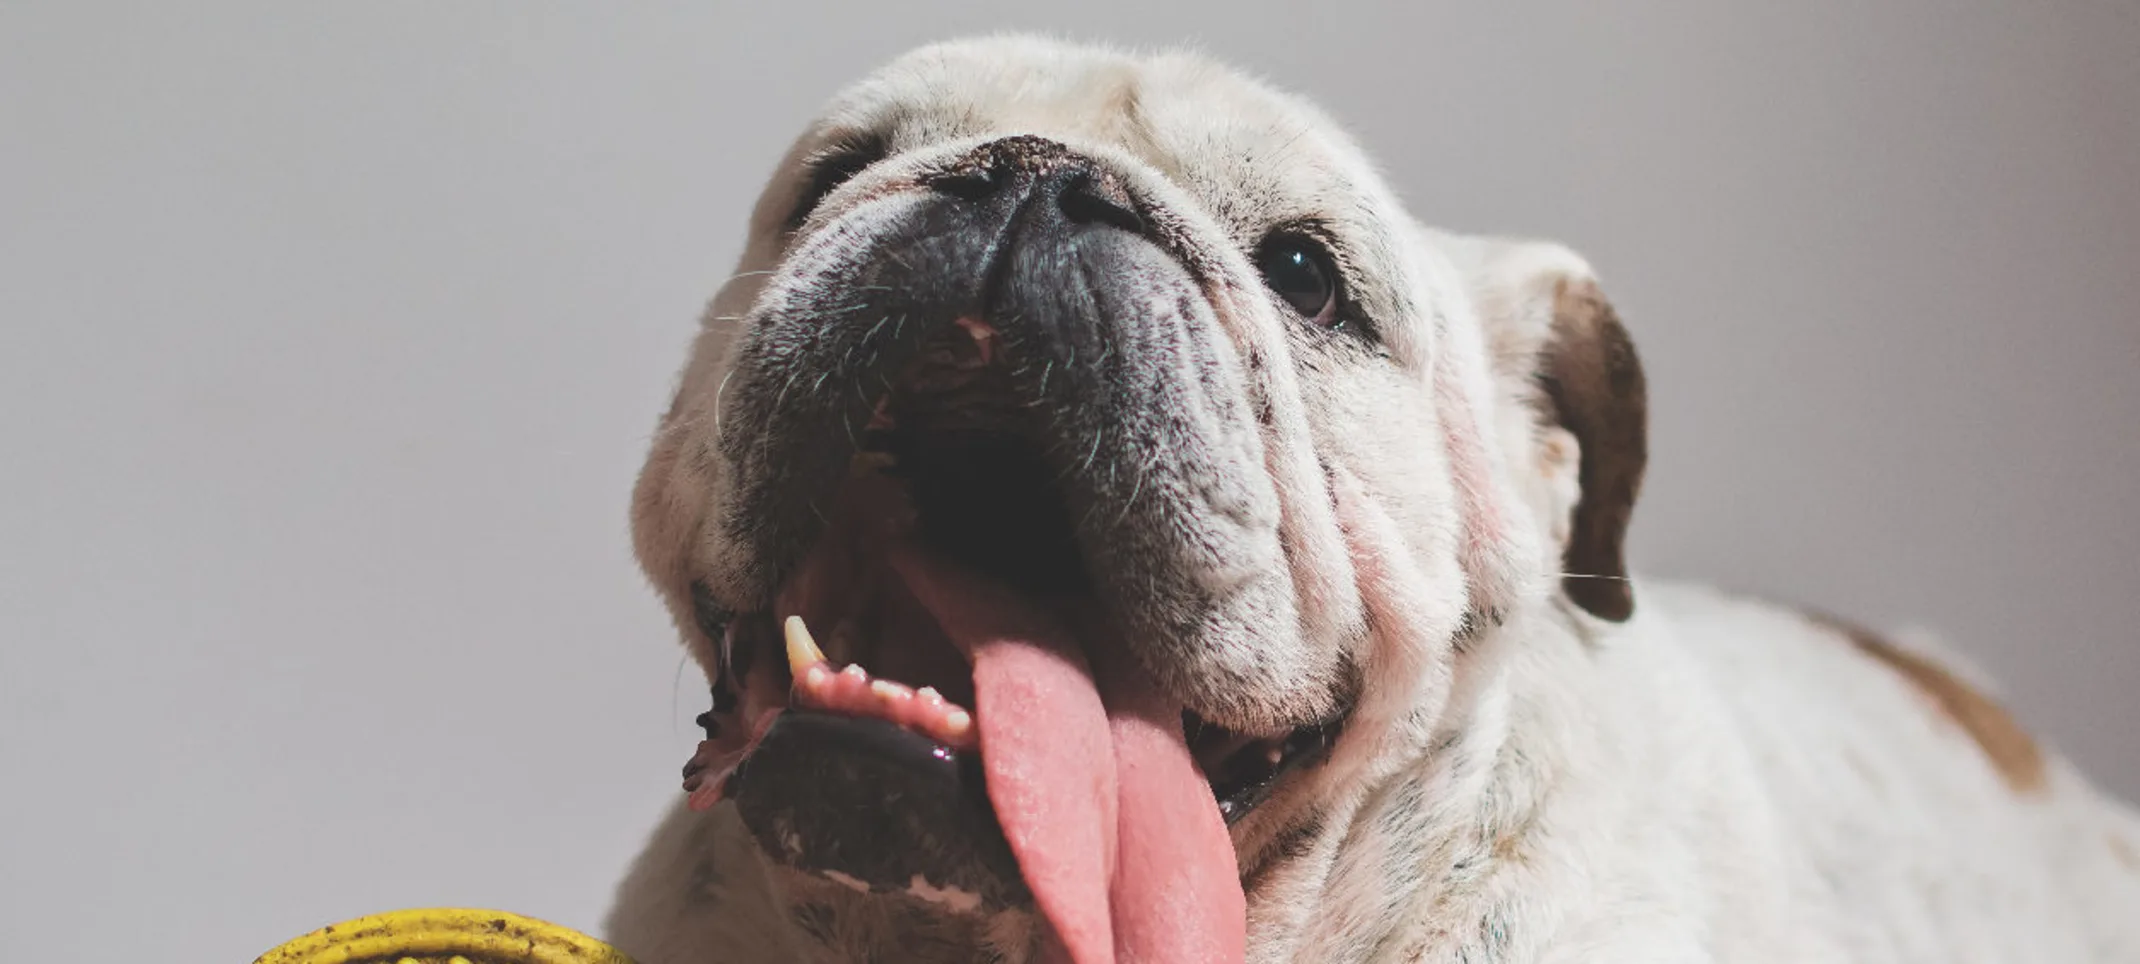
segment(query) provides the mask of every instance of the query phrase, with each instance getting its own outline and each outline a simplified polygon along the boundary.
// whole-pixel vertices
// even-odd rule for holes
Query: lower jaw
[[[1049,946],[1076,959],[1103,959],[1108,943],[1165,958],[1239,955],[1242,896],[1235,846],[1224,824],[1248,812],[1284,771],[1326,749],[1328,730],[1309,728],[1276,745],[1235,737],[1213,726],[1194,726],[1193,716],[1117,653],[1111,670],[1088,666],[1105,629],[1054,618],[1046,604],[934,557],[896,549],[884,558],[937,623],[936,636],[966,662],[980,720],[953,706],[895,722],[896,711],[916,710],[921,692],[828,665],[798,618],[788,620],[785,662],[752,649],[753,671],[736,670],[740,709],[749,729],[703,747],[728,772],[695,774],[694,806],[728,798],[761,851],[775,864],[837,888],[894,898],[880,912],[970,915],[1030,910],[1044,920]],[[1252,778],[1236,799],[1215,800],[1212,766],[1197,759],[1193,744],[1206,740],[1228,752],[1218,764],[1246,759]],[[915,641],[879,635],[876,648]],[[986,733],[994,755],[982,759],[979,736]],[[1164,909],[1170,900],[1192,910],[1182,917]]]
[[[860,892],[911,897],[959,914],[1029,908],[1033,901],[994,814],[977,754],[952,749],[887,721],[789,709],[771,722],[756,748],[725,780],[724,791],[762,852],[778,864],[830,880]]]
[[[1031,899],[992,808],[976,741],[949,739],[888,720],[812,707],[793,690],[775,704],[765,683],[776,680],[790,686],[804,674],[761,665],[742,709],[725,717],[733,730],[748,720],[747,736],[731,732],[727,741],[707,741],[685,772],[694,810],[731,800],[761,850],[776,863],[872,894],[905,893],[958,912],[1030,909]],[[1252,741],[1235,756],[1276,753],[1282,758],[1268,769],[1212,789],[1222,818],[1231,826],[1266,800],[1278,780],[1293,770],[1321,762],[1343,726],[1339,723],[1295,729],[1284,741]],[[1193,737],[1212,735],[1191,713],[1183,721]]]

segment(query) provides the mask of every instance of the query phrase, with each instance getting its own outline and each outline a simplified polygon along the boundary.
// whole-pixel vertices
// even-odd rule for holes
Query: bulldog
[[[2140,820],[2030,739],[1954,656],[1810,612],[1629,576],[1622,547],[1646,460],[1645,379],[1629,336],[1585,261],[1559,245],[1448,234],[1415,222],[1354,143],[1312,106],[1188,53],[1137,54],[1002,36],[919,49],[842,94],[793,147],[755,208],[740,268],[713,301],[633,497],[635,550],[709,682],[712,706],[680,800],[622,884],[608,932],[643,964],[776,961],[1469,962],[2140,961]]]

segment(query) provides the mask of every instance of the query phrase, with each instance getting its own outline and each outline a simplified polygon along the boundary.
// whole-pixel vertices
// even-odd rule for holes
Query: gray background
[[[747,204],[784,144],[835,87],[915,42],[1016,24],[1143,42],[1190,40],[1318,99],[1360,134],[1420,214],[1447,226],[1555,235],[1593,256],[1637,334],[1654,378],[1656,458],[1635,544],[1644,568],[1818,603],[1877,622],[1938,625],[2002,678],[2022,717],[2128,796],[2140,791],[2140,508],[2140,9],[2128,0],[2024,4],[1833,0],[1726,9],[1712,3],[1364,4],[949,3],[842,10],[787,0],[668,8],[484,3],[32,5],[0,0],[0,816],[0,942],[12,959],[234,961],[330,920],[408,904],[484,904],[591,928],[639,837],[676,790],[701,696],[627,554],[626,493],[702,302],[729,270]]]

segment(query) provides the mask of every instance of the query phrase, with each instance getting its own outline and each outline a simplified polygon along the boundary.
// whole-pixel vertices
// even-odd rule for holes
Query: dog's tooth
[[[955,739],[962,739],[970,733],[973,721],[970,713],[962,709],[953,709],[943,716],[944,727],[948,735]]]
[[[871,691],[876,695],[884,699],[904,701],[910,700],[915,694],[905,686],[895,682],[880,679],[872,681],[870,685]]]
[[[866,670],[858,664],[850,663],[840,671],[842,675],[858,681],[868,681],[870,678]]]
[[[827,658],[810,633],[802,618],[797,615],[790,615],[784,623],[787,656],[790,666],[792,678],[799,680],[805,677],[809,669],[825,662]]]
[[[917,697],[924,701],[933,705],[940,705],[946,702],[939,692],[930,686],[923,686],[916,691]]]

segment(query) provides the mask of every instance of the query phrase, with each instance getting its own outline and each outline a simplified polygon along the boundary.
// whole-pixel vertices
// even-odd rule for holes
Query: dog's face
[[[934,47],[910,55],[840,97],[788,156],[757,206],[740,273],[719,292],[640,482],[633,511],[639,555],[713,684],[708,742],[693,765],[694,800],[732,799],[822,937],[971,918],[971,937],[1014,957],[1036,941],[1152,948],[1221,947],[1273,867],[1301,857],[1378,780],[1424,753],[1454,677],[1507,613],[1564,598],[1607,620],[1629,613],[1618,547],[1641,467],[1641,383],[1631,350],[1578,260],[1556,248],[1457,239],[1418,227],[1348,139],[1307,105],[1190,56],[1141,57],[1007,38]],[[1220,919],[1169,938],[1139,938],[1137,844],[1182,867]],[[798,615],[830,660],[797,641],[784,661],[779,622]],[[906,909],[851,911],[863,892]]]

